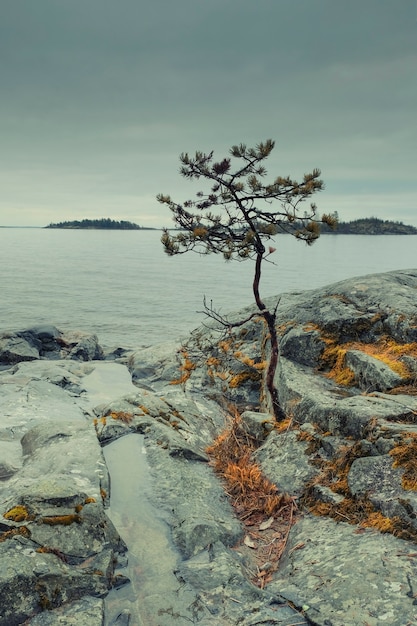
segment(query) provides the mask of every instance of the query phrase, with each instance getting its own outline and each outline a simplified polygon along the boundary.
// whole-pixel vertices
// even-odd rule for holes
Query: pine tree
[[[311,203],[309,209],[300,215],[300,204],[324,188],[320,170],[316,169],[304,175],[301,181],[286,177],[278,176],[270,183],[263,182],[267,173],[264,163],[274,148],[275,142],[269,139],[251,149],[243,144],[232,146],[227,157],[215,162],[213,152],[208,153],[198,152],[192,157],[185,153],[180,155],[180,172],[183,177],[190,180],[206,179],[212,186],[207,192],[199,191],[194,199],[179,203],[174,202],[169,195],[158,194],[157,200],[170,208],[177,230],[172,234],[169,229],[164,229],[161,240],[166,253],[171,256],[191,251],[204,254],[221,253],[227,261],[250,259],[254,261],[253,293],[258,311],[256,315],[263,317],[268,328],[271,347],[271,353],[266,376],[266,385],[269,392],[275,417],[279,420],[285,419],[274,383],[274,378],[279,356],[279,349],[276,322],[277,305],[271,310],[265,306],[259,291],[263,261],[275,251],[275,247],[264,245],[278,233],[288,233],[310,245],[320,236],[320,224],[335,226],[334,216],[324,214],[318,217],[316,204]],[[231,323],[205,304],[206,313],[229,328],[241,325],[243,321]]]

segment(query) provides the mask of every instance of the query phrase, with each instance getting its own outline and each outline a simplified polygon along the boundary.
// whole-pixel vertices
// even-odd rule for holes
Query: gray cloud
[[[0,28],[0,129],[2,140],[0,155],[0,224],[39,225],[54,221],[106,215],[158,226],[170,220],[154,198],[160,190],[180,199],[189,195],[188,185],[178,176],[178,153],[214,149],[220,156],[233,144],[243,141],[249,144],[271,137],[278,141],[268,167],[272,175],[289,173],[295,176],[320,166],[327,189],[316,199],[322,210],[338,210],[344,219],[373,214],[417,224],[415,168],[417,145],[415,116],[417,96],[417,20],[415,0],[351,0],[348,4],[331,0],[215,0],[147,0],[70,0],[20,0],[3,7]]]

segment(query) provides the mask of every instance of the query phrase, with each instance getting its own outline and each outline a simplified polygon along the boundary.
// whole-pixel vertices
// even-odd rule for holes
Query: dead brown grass
[[[354,342],[350,342],[343,344],[338,344],[335,338],[328,336],[321,336],[326,345],[322,355],[322,363],[331,369],[325,375],[341,385],[348,386],[354,384],[354,373],[345,365],[345,356],[347,351],[352,350],[357,350],[369,355],[387,365],[395,372],[405,380],[410,379],[411,375],[409,370],[405,364],[401,361],[401,357],[408,356],[417,358],[417,343],[412,343],[400,344],[390,337],[384,335],[379,341],[372,343]]]
[[[179,369],[180,369],[181,374],[179,378],[172,380],[169,384],[173,385],[177,385],[184,384],[190,377],[193,370],[196,369],[196,364],[191,361],[186,350],[182,348],[179,352],[182,362]]]
[[[211,464],[224,483],[226,492],[238,516],[248,531],[241,548],[252,557],[253,569],[251,573],[253,582],[262,588],[271,580],[285,546],[289,530],[295,521],[297,508],[294,499],[287,494],[279,492],[277,486],[264,475],[260,467],[253,459],[252,455],[256,448],[255,440],[250,437],[242,427],[239,413],[233,408],[229,425],[206,450],[211,460]],[[273,564],[267,571],[260,566],[267,561]]]
[[[402,485],[405,490],[417,491],[417,441],[414,437],[409,440],[402,442],[393,448],[389,454],[394,458],[393,467],[396,468],[401,468],[405,471],[402,477]]]

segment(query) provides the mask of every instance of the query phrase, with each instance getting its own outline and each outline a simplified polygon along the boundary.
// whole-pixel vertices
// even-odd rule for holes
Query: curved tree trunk
[[[269,311],[262,300],[259,293],[259,287],[261,275],[261,265],[265,249],[262,243],[257,252],[253,285],[253,292],[257,306],[265,320],[269,331],[271,351],[266,377],[266,386],[270,395],[274,415],[277,421],[285,420],[286,416],[279,403],[277,390],[274,384],[274,380],[279,358],[279,350],[278,337],[276,329],[276,314]]]

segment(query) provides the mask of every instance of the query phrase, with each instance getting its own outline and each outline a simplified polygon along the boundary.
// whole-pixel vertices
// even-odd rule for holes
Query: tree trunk
[[[253,292],[257,306],[265,320],[269,331],[271,351],[266,377],[266,386],[271,398],[272,408],[275,417],[277,421],[283,421],[286,416],[279,403],[277,390],[274,384],[274,380],[279,358],[279,350],[278,337],[276,329],[276,314],[269,311],[265,306],[259,294],[259,287],[261,275],[261,267],[263,256],[265,249],[262,244],[258,247],[255,268],[255,272],[253,284]]]

